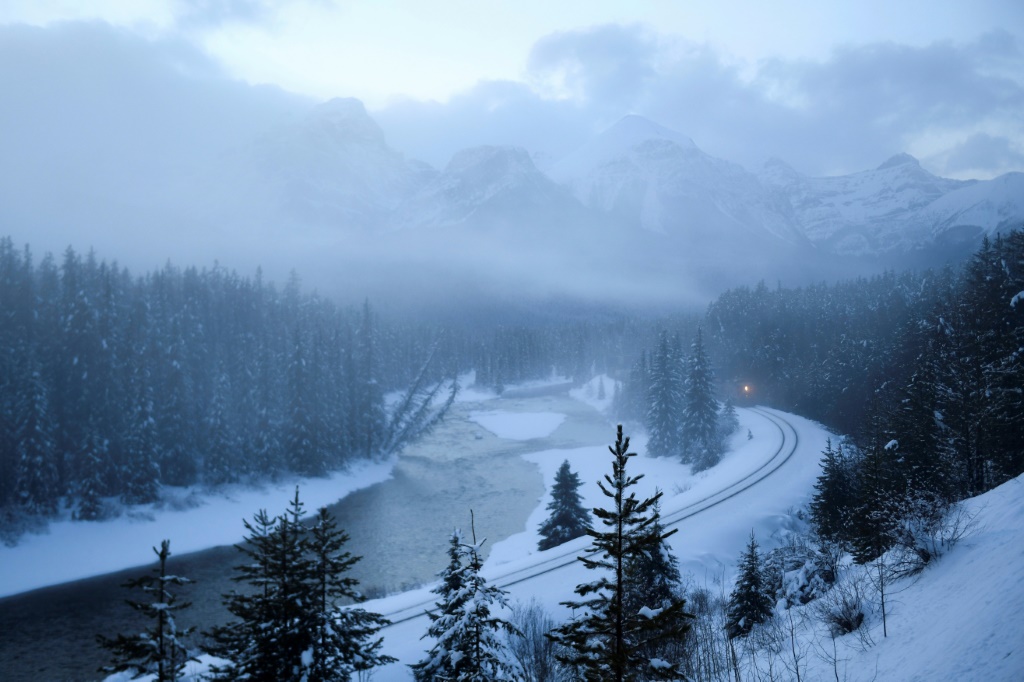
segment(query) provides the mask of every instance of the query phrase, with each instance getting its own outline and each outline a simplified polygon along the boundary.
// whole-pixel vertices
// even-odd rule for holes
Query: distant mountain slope
[[[437,176],[437,171],[426,164],[409,160],[387,145],[383,132],[357,99],[332,99],[313,108],[302,122],[268,133],[254,142],[244,153],[241,161],[256,190],[275,198],[285,215],[308,224],[365,228],[380,228],[388,225],[395,210],[408,197]]]
[[[585,205],[612,215],[624,222],[653,232],[680,236],[716,245],[750,238],[780,240],[789,244],[802,244],[806,241],[788,205],[763,188],[756,177],[738,165],[706,155],[688,138],[638,116],[628,116],[552,167],[551,176],[568,186]]]
[[[980,236],[1018,225],[1024,220],[1024,204],[1021,174],[1011,173],[989,181],[961,181],[941,178],[926,171],[915,158],[907,154],[897,154],[875,169],[843,176],[812,178],[801,175],[778,160],[769,161],[759,175],[761,182],[777,191],[791,203],[796,217],[808,238],[822,250],[843,255],[873,256],[921,251],[964,242],[964,251],[970,251]]]

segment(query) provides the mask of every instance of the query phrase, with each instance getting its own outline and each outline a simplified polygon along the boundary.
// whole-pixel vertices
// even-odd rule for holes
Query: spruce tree
[[[275,682],[276,652],[273,641],[268,635],[269,627],[274,623],[278,610],[276,585],[271,574],[275,519],[261,509],[253,517],[252,521],[242,520],[248,534],[242,544],[234,546],[246,557],[244,562],[236,566],[232,580],[245,586],[242,591],[235,590],[222,596],[224,605],[236,620],[215,627],[207,633],[210,642],[209,651],[219,658],[227,660],[229,664],[211,666],[212,679],[220,681],[251,680],[255,682]]]
[[[236,546],[249,560],[236,567],[235,581],[247,584],[248,590],[225,595],[225,606],[239,620],[214,628],[209,634],[213,644],[211,652],[231,663],[211,668],[214,679],[277,682],[346,682],[355,674],[395,660],[378,652],[382,642],[376,635],[388,622],[380,615],[338,603],[343,600],[360,601],[356,580],[346,574],[359,559],[342,549],[348,538],[324,508],[319,511],[312,529],[302,522],[303,508],[297,491],[286,513],[272,520],[263,509],[244,525],[249,533],[246,544]]]
[[[729,598],[726,630],[730,639],[748,634],[755,625],[762,623],[772,617],[772,603],[766,591],[762,575],[761,561],[757,551],[757,544],[752,531],[749,544],[741,560],[737,582]]]
[[[688,362],[684,392],[681,428],[686,460],[693,463],[695,470],[700,471],[716,465],[721,456],[721,443],[717,436],[718,432],[718,405],[714,395],[714,378],[710,363],[704,348],[702,330],[698,329]]]
[[[477,543],[474,535],[472,544],[463,542],[461,534],[457,529],[450,538],[448,566],[440,573],[441,584],[432,591],[440,596],[436,612],[427,612],[432,622],[426,634],[435,640],[425,659],[411,666],[417,681],[449,680],[455,682],[488,682],[520,679],[518,672],[510,661],[500,634],[516,635],[518,631],[507,621],[493,614],[493,610],[508,608],[506,593],[497,586],[488,585],[481,573],[483,563],[479,550],[484,541]]]
[[[634,680],[674,680],[682,676],[676,665],[646,652],[660,642],[680,638],[689,628],[684,600],[673,595],[667,603],[645,605],[637,610],[627,608],[628,567],[645,555],[660,551],[662,542],[676,531],[660,532],[655,508],[662,493],[640,500],[628,489],[636,484],[643,476],[630,477],[626,472],[627,461],[636,454],[628,451],[630,439],[624,438],[620,424],[615,445],[609,448],[613,456],[612,475],[599,484],[602,491],[612,502],[610,509],[595,508],[594,513],[605,527],[604,531],[587,531],[593,539],[591,551],[578,559],[588,568],[600,571],[603,575],[594,582],[577,585],[575,591],[583,600],[561,602],[581,615],[551,631],[550,637],[565,648],[559,660],[578,669],[585,680],[595,682]]]
[[[666,333],[662,332],[658,347],[652,355],[648,388],[646,423],[648,434],[647,448],[649,453],[655,456],[678,456],[682,454],[681,429],[681,419],[683,407],[683,385],[680,360]]]
[[[590,526],[590,515],[581,504],[581,497],[578,490],[582,483],[577,474],[571,471],[568,460],[564,460],[557,472],[552,490],[552,499],[547,508],[552,514],[541,526],[539,532],[542,537],[538,544],[539,550],[546,550],[585,535]]]
[[[342,600],[358,602],[364,599],[356,589],[358,581],[347,574],[360,558],[343,549],[349,538],[325,508],[321,508],[309,533],[308,547],[310,556],[306,581],[309,592],[308,605],[304,628],[309,636],[308,655],[302,656],[306,682],[347,682],[353,675],[397,660],[378,652],[384,640],[376,634],[390,622],[378,614],[353,607],[341,607]]]
[[[56,512],[61,491],[57,452],[54,433],[55,429],[52,419],[46,386],[39,371],[32,362],[27,362],[24,372],[25,379],[22,392],[18,395],[15,407],[14,450],[15,496],[22,508],[33,514],[50,515]]]
[[[430,591],[439,596],[439,601],[435,602],[436,610],[426,612],[431,623],[425,636],[433,637],[436,641],[425,659],[411,666],[416,680],[420,682],[453,679],[457,671],[458,658],[453,659],[459,642],[448,635],[465,605],[466,595],[463,590],[462,551],[461,531],[455,529],[449,539],[448,555],[449,559],[448,565],[437,574],[441,582]]]
[[[190,606],[189,602],[179,602],[170,587],[190,584],[192,581],[185,577],[167,574],[167,559],[171,555],[169,540],[163,540],[160,549],[152,548],[160,563],[154,570],[155,576],[146,576],[126,582],[123,586],[130,589],[141,589],[149,595],[148,601],[125,600],[128,605],[152,621],[153,625],[141,633],[129,635],[119,634],[113,639],[99,635],[96,640],[113,654],[113,659],[110,665],[100,668],[99,672],[112,673],[133,670],[135,678],[145,674],[155,675],[156,682],[173,682],[178,679],[188,661],[196,660],[182,641],[193,629],[178,629],[174,613]]]
[[[814,485],[815,491],[810,504],[811,520],[817,534],[821,539],[831,543],[845,544],[851,537],[851,523],[856,501],[853,486],[853,474],[840,445],[833,449],[830,437],[828,438],[820,465],[822,470]]]

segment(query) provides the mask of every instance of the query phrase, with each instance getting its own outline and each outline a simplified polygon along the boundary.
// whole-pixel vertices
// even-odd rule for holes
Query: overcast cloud
[[[840,47],[823,61],[775,59],[761,61],[751,75],[709,47],[677,37],[660,35],[646,27],[611,25],[550,35],[537,42],[528,59],[528,86],[486,82],[445,104],[406,101],[375,113],[396,143],[412,155],[440,164],[460,147],[485,141],[514,143],[558,157],[588,134],[596,133],[626,113],[640,113],[689,136],[708,153],[754,167],[773,155],[809,174],[835,174],[875,167],[891,155],[905,150],[919,157],[935,173],[959,177],[968,174],[985,177],[1023,168],[1019,162],[1024,149],[1024,60],[1017,39],[999,30],[962,45],[944,41],[921,47],[882,43]]]

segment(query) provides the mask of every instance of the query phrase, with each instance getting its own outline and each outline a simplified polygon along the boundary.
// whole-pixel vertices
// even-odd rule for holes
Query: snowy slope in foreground
[[[0,546],[0,597],[136,566],[153,564],[152,547],[164,539],[171,539],[171,553],[180,554],[241,542],[245,533],[242,520],[262,508],[273,514],[283,512],[294,493],[296,485],[300,486],[300,498],[308,512],[313,513],[321,506],[332,504],[350,493],[390,478],[395,463],[393,459],[382,463],[357,463],[348,471],[336,472],[325,478],[298,478],[253,488],[226,486],[215,492],[196,493],[184,488],[180,507],[147,505],[133,507],[129,514],[108,521],[88,522],[64,520],[51,523],[47,532],[37,535],[25,535],[16,547]]]
[[[888,619],[888,637],[883,638],[881,622],[874,624],[870,633],[876,645],[863,651],[856,647],[839,655],[847,659],[840,671],[849,681],[906,682],[941,680],[1008,682],[1024,679],[1024,574],[1024,475],[965,503],[967,510],[977,514],[975,530],[945,556],[922,573],[917,580],[893,584]],[[809,679],[834,679],[832,667],[823,665],[812,656]]]

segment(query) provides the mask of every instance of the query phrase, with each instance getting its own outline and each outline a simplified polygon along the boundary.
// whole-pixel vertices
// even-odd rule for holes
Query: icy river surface
[[[567,384],[508,392],[504,396],[479,402],[457,402],[436,430],[401,453],[392,478],[347,496],[331,509],[351,538],[347,549],[364,559],[352,570],[365,593],[375,596],[432,582],[447,562],[448,539],[454,527],[470,533],[470,513],[472,509],[478,539],[487,538],[484,555],[494,543],[525,529],[526,520],[544,495],[544,483],[536,465],[521,458],[522,454],[557,448],[571,448],[606,444],[614,441],[614,427],[592,407],[569,396]]]

